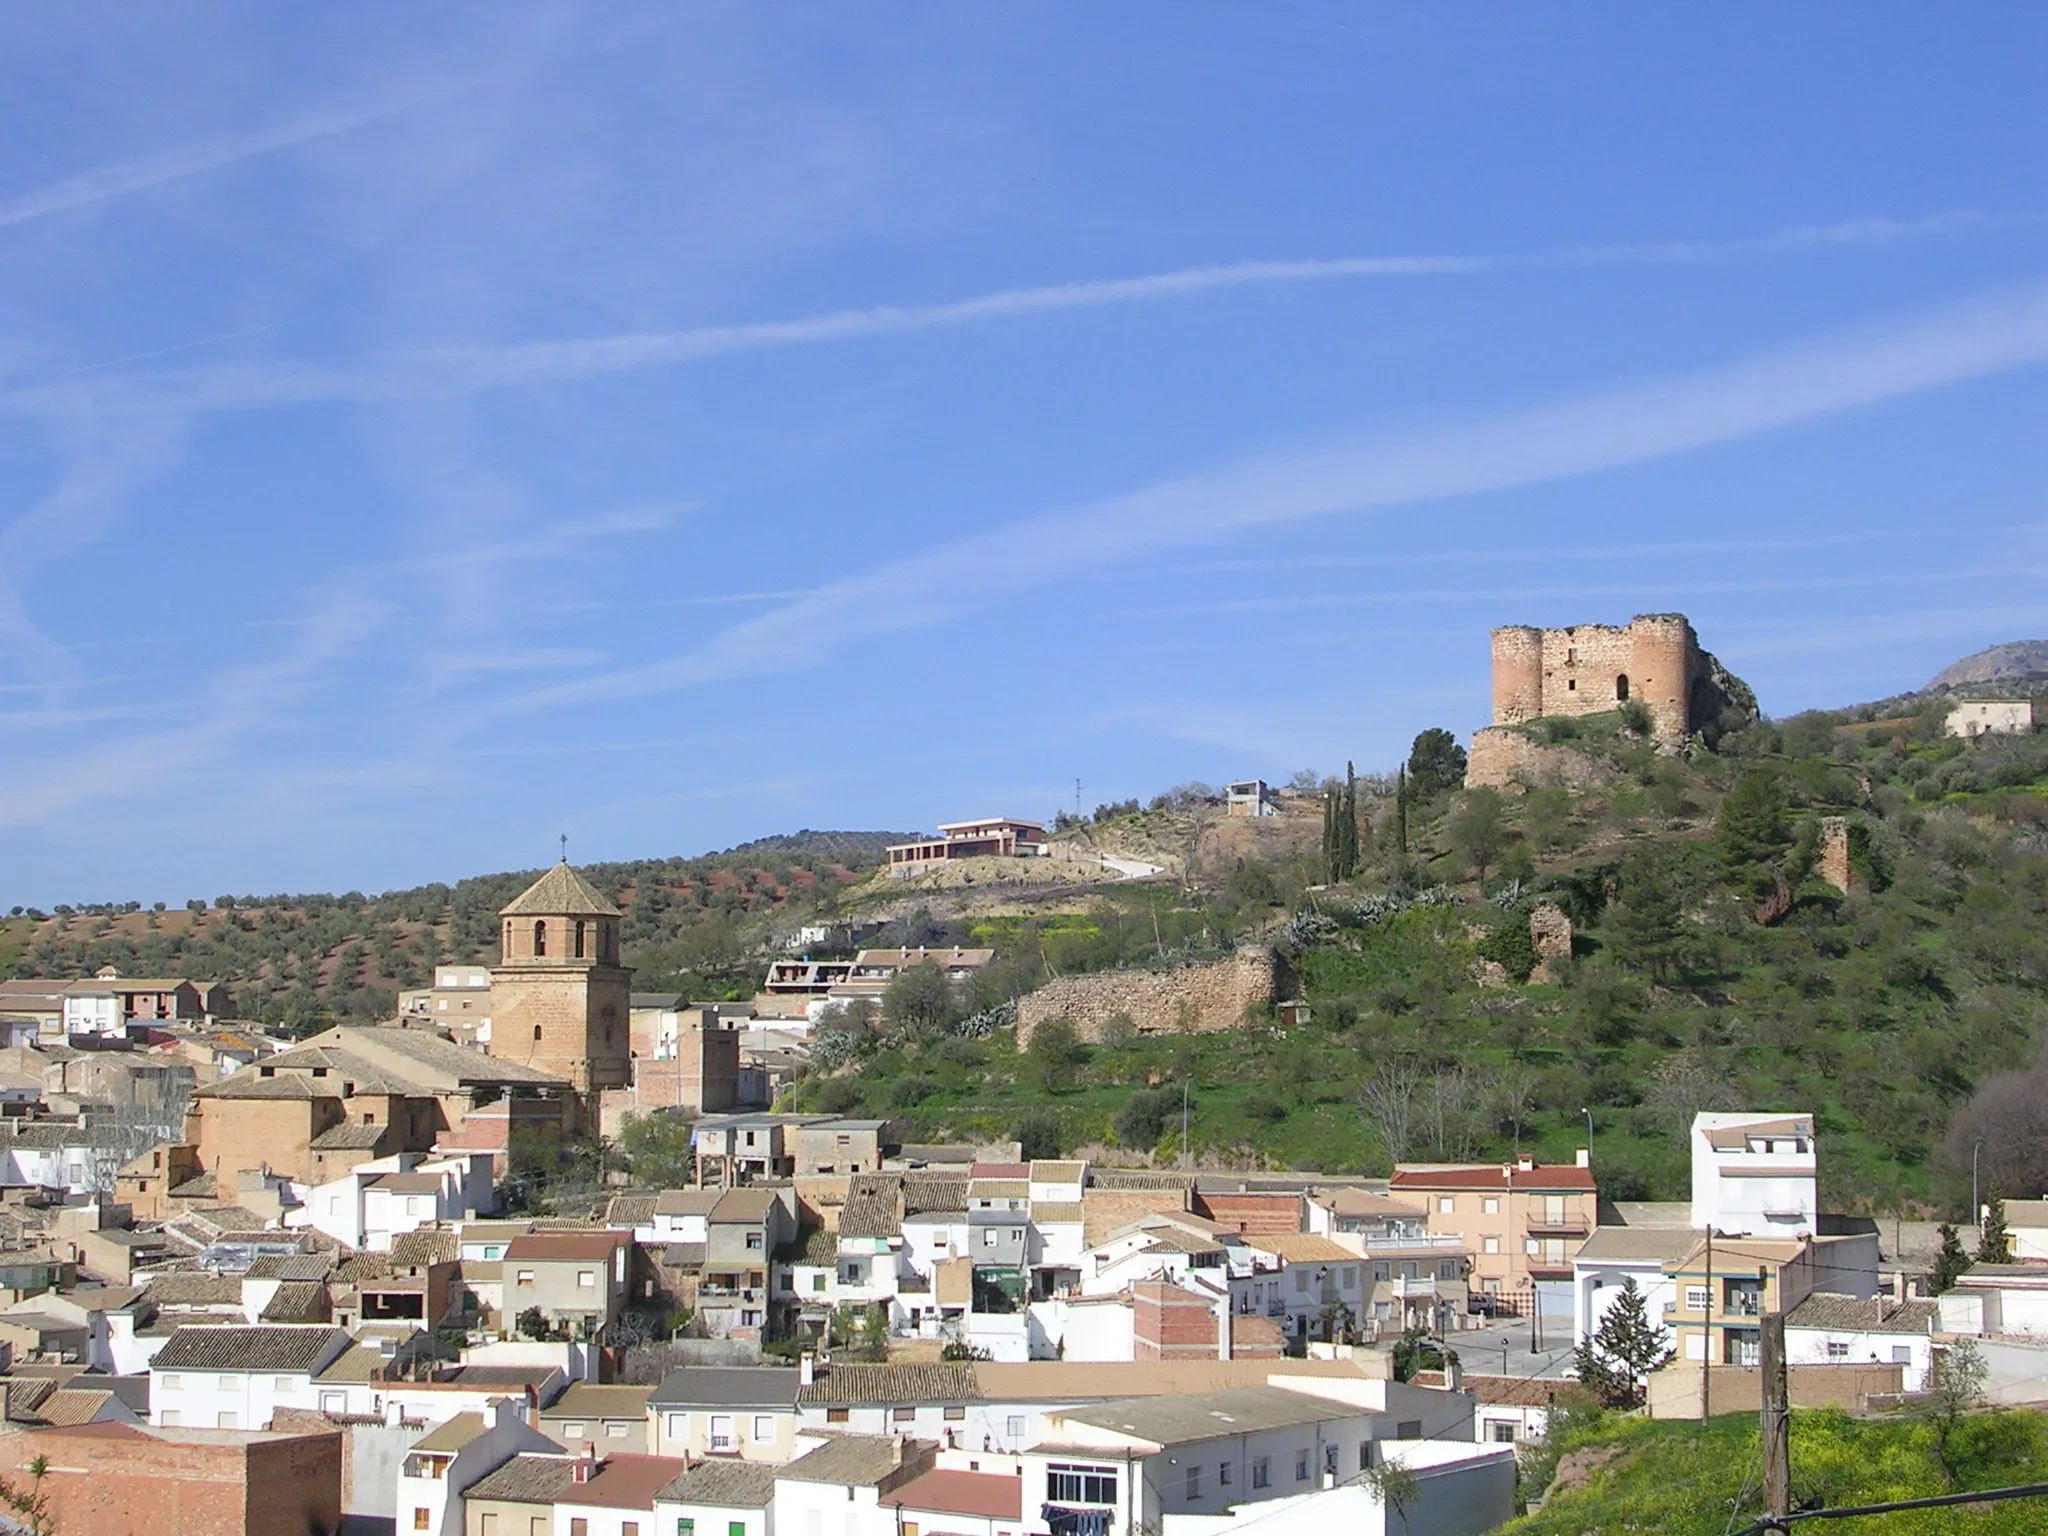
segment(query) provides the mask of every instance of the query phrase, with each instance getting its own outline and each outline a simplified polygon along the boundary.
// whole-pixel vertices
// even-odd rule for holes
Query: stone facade
[[[1557,979],[1556,962],[1569,960],[1572,953],[1574,930],[1569,917],[1555,903],[1540,901],[1533,904],[1529,919],[1530,936],[1539,958],[1537,966],[1531,977],[1532,982],[1548,982]]]
[[[1853,877],[1850,854],[1849,824],[1847,818],[1837,816],[1821,818],[1819,858],[1816,872],[1819,878],[1846,894],[1851,890]]]
[[[1211,963],[1183,965],[1167,971],[1113,971],[1056,979],[1021,999],[1018,1008],[1018,1046],[1024,1049],[1037,1025],[1055,1017],[1070,1020],[1083,1040],[1100,1040],[1112,1019],[1126,1015],[1141,1033],[1224,1031],[1241,1025],[1247,1009],[1270,1005],[1285,995],[1290,981],[1284,961],[1269,947],[1246,945],[1231,957]]]
[[[564,863],[555,867],[501,911],[501,960],[491,971],[491,1054],[567,1079],[591,1122],[596,1121],[598,1097],[607,1089],[624,1089],[630,1081],[630,1021],[631,971],[618,962],[620,914]]]
[[[1640,615],[1624,626],[1594,624],[1548,630],[1512,625],[1492,631],[1493,725],[1505,727],[1548,716],[1580,717],[1615,710],[1625,703],[1641,703],[1650,713],[1653,740],[1665,751],[1677,750],[1695,731],[1713,736],[1726,726],[1756,718],[1754,695],[1700,648],[1691,624],[1682,614]]]
[[[1618,775],[1599,758],[1566,746],[1550,746],[1537,742],[1513,727],[1489,727],[1474,732],[1468,758],[1465,784],[1467,788],[1490,787],[1512,792],[1552,786],[1579,789],[1613,783]]]

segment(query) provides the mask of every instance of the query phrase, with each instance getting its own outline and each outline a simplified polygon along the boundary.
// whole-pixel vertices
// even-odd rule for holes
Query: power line
[[[1792,1523],[1810,1520],[1835,1520],[1915,1510],[2048,1496],[2048,1482],[1972,1492],[1950,1494],[1868,1505],[1794,1511],[1782,1517],[1761,1519],[1745,1529],[1740,1536],[1769,1536],[1770,1532],[1783,1530]]]

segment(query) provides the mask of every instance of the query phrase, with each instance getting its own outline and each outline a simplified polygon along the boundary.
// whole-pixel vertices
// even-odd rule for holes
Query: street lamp
[[[1588,1142],[1587,1146],[1588,1160],[1590,1164],[1594,1131],[1593,1120],[1590,1109],[1582,1107],[1581,1113],[1585,1120],[1588,1132]]]
[[[1972,1223],[1981,1229],[1983,1220],[1982,1209],[1979,1199],[1979,1179],[1978,1175],[1979,1157],[1984,1141],[1984,1137],[1977,1137],[1974,1142],[1972,1154]]]

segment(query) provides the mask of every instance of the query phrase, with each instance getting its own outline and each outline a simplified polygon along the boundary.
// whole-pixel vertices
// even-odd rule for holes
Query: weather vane
[[[559,839],[561,847],[561,860],[565,865],[567,861],[566,851],[567,839],[566,834],[559,834]]]

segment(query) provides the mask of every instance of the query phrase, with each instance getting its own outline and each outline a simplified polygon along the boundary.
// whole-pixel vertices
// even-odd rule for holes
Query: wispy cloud
[[[1009,591],[1044,584],[1078,571],[1218,540],[1239,530],[1555,481],[1632,465],[1780,430],[1859,407],[2048,360],[2048,289],[2036,288],[1929,315],[1879,331],[1842,336],[1753,357],[1722,368],[1643,383],[1397,439],[1371,435],[1247,458],[1108,498],[1052,509],[864,574],[730,628],[697,650],[640,669],[538,692],[522,702],[538,706],[657,693],[704,682],[806,667],[861,636],[939,625],[983,603],[985,586],[973,573],[999,570]]]
[[[311,602],[298,645],[266,661],[225,670],[210,678],[188,704],[189,723],[146,735],[111,740],[57,760],[46,754],[0,756],[0,831],[39,826],[82,805],[106,799],[131,799],[144,791],[170,789],[204,766],[221,760],[252,732],[277,726],[281,715],[318,681],[320,670],[373,632],[384,613],[383,605],[354,590],[335,590]]]
[[[625,334],[597,338],[415,353],[409,362],[462,389],[504,387],[667,366],[735,353],[898,335],[1061,312],[1168,300],[1236,288],[1354,279],[1426,277],[1552,267],[1707,263],[1820,248],[1878,245],[2042,220],[2032,215],[2001,216],[1959,210],[1917,219],[1860,218],[1831,224],[1796,226],[1736,241],[1647,243],[1576,247],[1521,255],[1431,255],[1252,261],[1206,265],[1135,277],[1061,283],[995,292],[953,302],[909,307],[875,306],[783,321]]]
[[[384,403],[446,398],[671,367],[745,353],[831,345],[1124,305],[1156,303],[1235,289],[1365,279],[1405,279],[1546,269],[1709,264],[1835,248],[1869,247],[2048,223],[2048,215],[1960,210],[1907,219],[1871,217],[1797,226],[1727,241],[1644,242],[1573,246],[1533,253],[1404,255],[1244,261],[1201,265],[1130,277],[1082,280],[1008,289],[935,304],[866,306],[786,319],[485,346],[415,348],[347,367],[283,362],[260,366],[125,374],[99,364],[113,388],[176,401],[185,409],[212,414],[318,402]],[[28,414],[70,414],[92,397],[66,378],[0,395],[0,404]]]
[[[211,140],[88,170],[33,190],[0,199],[0,227],[13,226],[195,176],[300,145],[346,133],[407,110],[407,104],[388,104],[360,110],[313,114],[249,134]]]

